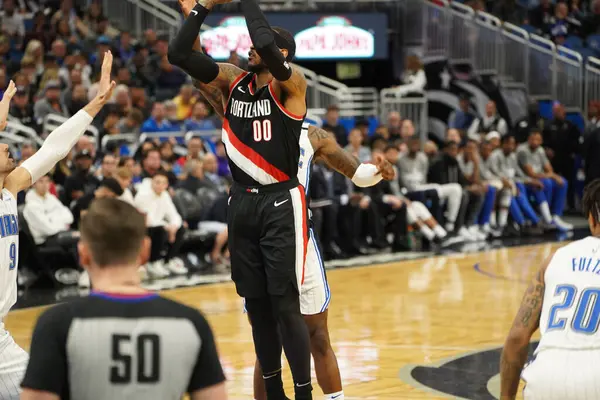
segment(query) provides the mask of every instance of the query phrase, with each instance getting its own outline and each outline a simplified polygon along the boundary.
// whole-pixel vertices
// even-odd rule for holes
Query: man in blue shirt
[[[466,131],[471,125],[475,118],[475,116],[470,110],[470,100],[468,96],[464,93],[459,96],[459,110],[453,111],[450,115],[448,123],[448,127],[451,129],[456,129]]]
[[[152,112],[152,116],[144,122],[141,128],[141,133],[148,133],[171,132],[176,131],[179,129],[172,125],[166,118],[164,105],[160,102],[156,102],[153,107]],[[159,138],[162,140],[165,138]]]

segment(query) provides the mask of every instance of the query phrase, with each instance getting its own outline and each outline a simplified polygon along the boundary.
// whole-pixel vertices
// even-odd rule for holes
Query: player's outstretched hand
[[[393,167],[391,163],[387,160],[383,154],[375,154],[373,160],[378,170],[378,174],[381,174],[383,179],[389,181],[395,179],[395,172]]]
[[[101,75],[99,83],[98,92],[96,97],[104,104],[111,99],[113,90],[117,84],[113,81],[111,81],[111,73],[113,62],[113,56],[111,51],[107,51],[104,56],[101,69]]]
[[[11,80],[7,88],[6,89],[2,98],[2,101],[6,101],[9,102],[16,93],[17,89],[15,83]]]

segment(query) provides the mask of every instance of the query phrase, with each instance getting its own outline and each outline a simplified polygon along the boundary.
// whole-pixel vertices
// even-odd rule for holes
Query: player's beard
[[[258,74],[259,74],[267,70],[267,66],[261,60],[261,63],[252,65],[250,63],[248,66],[248,70],[253,73]]]

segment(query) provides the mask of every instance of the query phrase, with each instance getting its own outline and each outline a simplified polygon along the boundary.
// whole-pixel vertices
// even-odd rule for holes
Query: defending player
[[[293,377],[296,399],[312,399],[309,334],[300,312],[299,289],[304,279],[304,263],[309,234],[304,191],[297,178],[301,128],[306,112],[306,80],[299,70],[290,66],[296,47],[292,34],[280,28],[271,29],[256,0],[245,0],[241,4],[253,45],[249,60],[250,73],[230,64],[218,64],[204,54],[192,49],[205,18],[214,5],[229,2],[229,0],[202,0],[193,9],[169,48],[169,62],[182,68],[194,78],[217,87],[228,100],[224,118],[222,139],[225,145],[234,182],[232,188],[228,215],[229,241],[231,253],[232,275],[238,294],[245,299],[248,315],[251,320],[255,350],[264,371],[265,387],[270,400],[286,399],[281,378],[281,342],[285,351]]]
[[[223,372],[211,330],[206,320],[197,310],[148,292],[140,286],[138,269],[149,257],[150,241],[146,236],[145,217],[132,206],[119,199],[95,199],[80,225],[81,237],[78,248],[81,263],[88,272],[94,289],[90,296],[55,306],[44,312],[38,320],[32,336],[31,357],[23,383],[22,400],[86,399],[103,400],[128,399],[134,400],[157,399],[180,399],[188,392],[192,400],[223,400],[227,398]]]
[[[600,253],[600,179],[596,179],[586,187],[583,199],[583,211],[588,220],[591,236],[571,243],[559,249],[544,264],[537,273],[526,292],[505,344],[501,360],[501,399],[515,399],[522,369],[522,378],[526,384],[524,391],[525,399],[567,400],[572,399],[598,399],[600,391],[598,385],[598,364],[600,357]],[[528,354],[528,347],[532,334],[540,327],[541,339],[535,353],[534,361],[523,370]]]
[[[35,181],[53,168],[55,164],[66,156],[103,106],[111,97],[115,83],[110,81],[113,55],[108,51],[104,56],[97,96],[81,110],[49,135],[40,149],[19,167],[15,169],[15,161],[10,157],[7,144],[0,144],[0,182],[1,190],[0,213],[2,220],[0,227],[0,318],[4,318],[16,301],[17,295],[18,238],[18,217],[16,197],[18,192],[31,186]],[[19,347],[0,322],[0,382],[4,383],[0,388],[0,399],[18,399],[20,381],[27,365],[27,353]],[[0,130],[4,129],[10,102],[16,91],[15,84],[11,81],[0,104]]]

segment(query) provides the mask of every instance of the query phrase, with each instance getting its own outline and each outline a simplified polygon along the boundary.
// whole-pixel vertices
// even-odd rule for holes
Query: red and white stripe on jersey
[[[295,253],[296,255],[295,266],[296,276],[299,289],[304,282],[305,270],[306,254],[308,242],[308,233],[306,199],[304,189],[301,185],[289,190],[293,207],[294,217],[294,223],[296,235],[296,249]]]
[[[289,176],[267,161],[259,154],[254,150],[245,144],[241,142],[231,129],[228,121],[224,118],[222,130],[222,139],[227,151],[227,155],[233,163],[258,183],[265,185],[276,183],[289,180]]]
[[[292,113],[286,109],[285,108],[280,102],[272,86],[272,82],[271,81],[268,85],[269,93],[270,91],[271,96],[277,105],[280,110],[287,116],[292,119],[300,121],[304,120],[304,116],[297,115]]]

